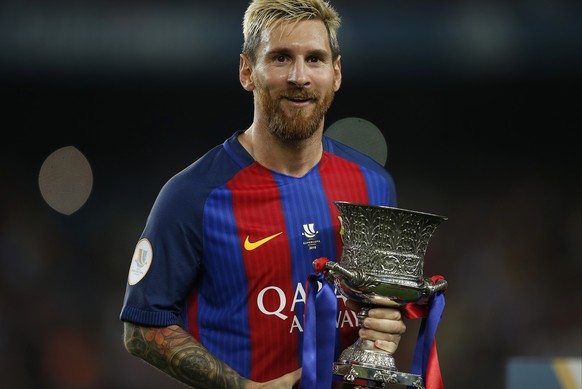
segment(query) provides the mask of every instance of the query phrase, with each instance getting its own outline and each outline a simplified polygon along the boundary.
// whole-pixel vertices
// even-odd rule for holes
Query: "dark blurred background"
[[[242,43],[241,20],[247,1],[75,1],[3,0],[0,4],[0,81],[1,85],[0,208],[0,381],[3,388],[93,389],[98,388],[179,388],[178,384],[126,353],[122,346],[119,315],[132,253],[155,197],[166,180],[239,129],[247,128],[252,118],[252,98],[238,83],[238,57]],[[513,359],[581,358],[582,236],[580,131],[581,124],[582,5],[574,0],[357,1],[335,0],[344,23],[340,33],[344,81],[325,124],[347,117],[359,117],[374,122],[388,140],[388,168],[396,180],[400,207],[448,216],[431,240],[425,260],[425,275],[442,274],[449,282],[447,302],[437,336],[440,361],[446,388],[505,388],[508,366]],[[68,216],[51,209],[39,192],[39,172],[45,158],[64,145],[79,148],[91,165],[94,181],[90,197],[81,209]],[[408,371],[419,323],[412,321],[396,356],[399,370]]]

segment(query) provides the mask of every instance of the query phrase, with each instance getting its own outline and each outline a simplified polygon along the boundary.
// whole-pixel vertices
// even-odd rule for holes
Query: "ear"
[[[333,85],[334,92],[337,92],[340,88],[342,79],[341,64],[341,56],[338,56],[338,57],[334,63],[333,68],[334,66],[334,87]]]
[[[250,92],[254,90],[254,84],[252,78],[252,66],[249,59],[243,54],[240,54],[239,71],[239,79],[242,86],[245,90]]]

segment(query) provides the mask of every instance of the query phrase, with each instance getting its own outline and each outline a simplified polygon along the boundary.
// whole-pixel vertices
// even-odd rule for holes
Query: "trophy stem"
[[[420,389],[424,389],[421,377],[413,374],[399,372],[396,366],[394,356],[390,353],[376,348],[373,341],[360,338],[349,347],[343,350],[337,362],[335,362],[333,370],[334,374],[343,377],[343,381],[355,385],[360,388],[384,388],[386,384],[400,384],[414,387]],[[372,307],[371,305],[363,304],[360,309],[357,316],[359,325],[362,325],[364,319],[368,316],[368,312]]]

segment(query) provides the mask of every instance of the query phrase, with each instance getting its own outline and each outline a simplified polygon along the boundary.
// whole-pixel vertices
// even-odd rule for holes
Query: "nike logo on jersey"
[[[249,236],[247,236],[244,243],[244,247],[247,251],[251,251],[256,249],[262,245],[273,239],[283,233],[281,232],[275,234],[262,239],[255,242],[250,242],[249,240]]]

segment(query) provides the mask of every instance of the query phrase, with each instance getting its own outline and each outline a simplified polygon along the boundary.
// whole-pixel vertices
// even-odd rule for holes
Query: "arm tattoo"
[[[177,325],[166,327],[142,327],[133,323],[125,322],[124,341],[127,350],[132,354],[142,359],[181,382],[197,389],[232,389],[237,388],[242,389],[247,381],[226,364],[214,356],[202,345],[190,336],[187,332]]]

